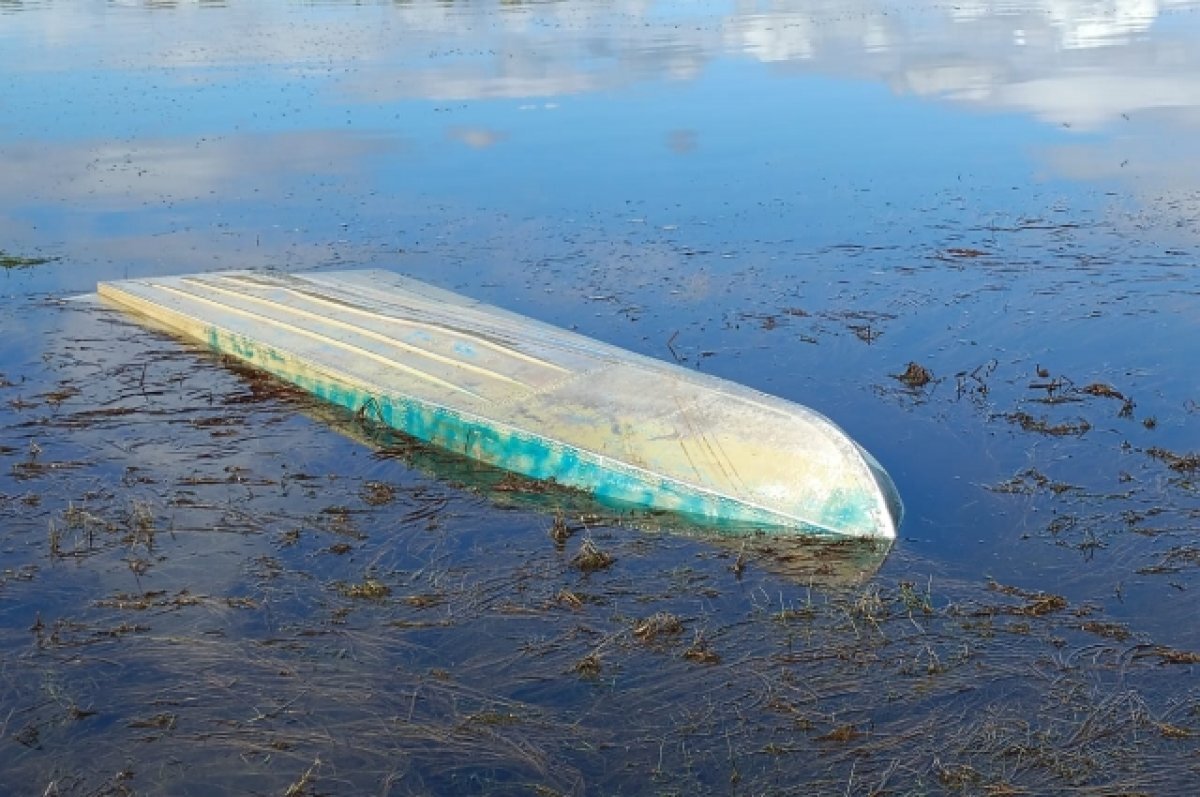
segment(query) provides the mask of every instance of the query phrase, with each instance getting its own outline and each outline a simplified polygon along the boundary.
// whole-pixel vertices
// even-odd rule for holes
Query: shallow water
[[[1200,778],[1200,633],[1188,595],[1200,585],[1200,240],[1200,4],[1193,2],[920,3],[414,3],[0,3],[0,792],[193,794],[1194,793]],[[386,267],[648,354],[742,382],[826,412],[884,462],[907,502],[901,536],[890,550],[721,540],[680,528],[651,528],[407,443],[77,298],[104,279],[244,267],[288,269]],[[616,561],[591,573],[572,563],[587,538]],[[913,361],[935,378],[919,388],[895,379]],[[557,515],[572,535],[554,542]]]

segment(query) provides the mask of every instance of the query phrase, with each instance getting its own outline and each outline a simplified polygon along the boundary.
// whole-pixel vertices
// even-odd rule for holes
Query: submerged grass
[[[53,384],[20,387],[36,406],[5,409],[0,514],[8,535],[0,580],[0,769],[35,792],[215,794],[596,794],[1187,794],[1200,762],[1200,694],[1187,679],[1200,658],[1186,638],[1159,639],[1120,601],[1127,592],[1158,588],[1160,605],[1172,611],[1200,570],[1188,533],[1198,515],[1185,485],[1187,454],[1102,449],[1110,435],[1050,432],[1061,423],[1121,423],[1109,393],[1038,374],[1039,397],[1074,398],[1067,421],[1049,414],[1026,424],[988,403],[1029,399],[1007,395],[993,364],[963,373],[957,394],[932,379],[917,387],[930,402],[956,402],[1011,437],[1037,441],[1017,463],[1000,456],[976,495],[1031,536],[1012,556],[1077,550],[1113,572],[1110,598],[1032,567],[985,578],[951,557],[921,559],[919,533],[892,553],[861,543],[787,544],[754,536],[734,539],[639,531],[565,493],[449,463],[408,440],[375,456],[328,433],[321,407],[265,380],[130,333],[125,347],[52,351]],[[1117,453],[1129,478],[1101,493],[1087,474],[1066,470],[1082,451]],[[360,421],[342,418],[348,434],[375,441]]]
[[[154,737],[127,776],[130,785],[188,794],[188,769],[168,762],[181,755],[195,765],[233,755],[249,764],[237,782],[282,794],[292,787],[339,793],[394,787],[500,794],[539,786],[564,794],[653,788],[717,794],[735,774],[740,787],[775,793],[802,793],[788,772],[807,771],[810,790],[844,789],[852,780],[865,789],[917,790],[934,786],[1039,793],[1091,787],[1120,791],[1164,786],[1152,767],[1129,771],[1130,761],[1167,763],[1171,744],[1189,744],[1198,719],[1117,682],[1160,665],[1157,655],[1131,661],[1118,649],[1080,647],[1080,656],[1053,640],[1070,628],[1043,615],[1033,636],[989,638],[954,631],[961,609],[941,598],[920,632],[908,616],[904,586],[820,596],[808,617],[778,625],[754,622],[759,607],[751,600],[742,619],[709,617],[715,639],[698,638],[683,652],[658,651],[645,642],[678,636],[682,623],[664,610],[623,629],[595,614],[588,619],[599,639],[538,612],[521,625],[541,642],[497,661],[495,647],[438,649],[401,631],[383,632],[353,621],[330,634],[311,635],[301,626],[281,638],[205,640],[148,632],[123,645],[122,658],[146,672],[137,681],[97,668],[90,683],[68,679],[69,699],[26,712],[22,739],[52,747],[72,705],[104,717],[151,695],[159,707],[121,721],[130,738]],[[1030,679],[1016,663],[1042,649],[1046,679]],[[503,616],[497,608],[465,620],[464,633],[478,633]],[[99,662],[122,649],[101,636],[81,660]],[[93,743],[95,752],[120,749],[120,736]],[[385,693],[370,674],[390,672]],[[931,711],[954,696],[956,712]],[[819,648],[795,638],[802,625],[806,639],[825,642]],[[990,689],[1004,689],[1006,700],[994,703]],[[1015,700],[1035,705],[1033,713],[1016,709]],[[878,712],[880,693],[893,709]],[[457,662],[435,671],[427,662]],[[46,647],[53,661],[61,640]],[[583,692],[569,684],[582,676]]]

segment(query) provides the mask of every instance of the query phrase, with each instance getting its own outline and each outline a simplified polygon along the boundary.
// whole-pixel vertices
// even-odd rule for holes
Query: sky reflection
[[[29,278],[30,285],[80,291],[113,269],[160,272],[182,263],[161,250],[163,241],[183,241],[179,259],[207,238],[211,265],[311,265],[330,255],[340,262],[393,265],[395,253],[427,253],[433,260],[502,251],[515,220],[547,237],[544,249],[573,248],[572,225],[644,223],[654,233],[631,244],[648,263],[676,246],[731,256],[748,241],[788,241],[809,251],[848,242],[894,242],[899,230],[948,228],[953,202],[981,228],[1044,213],[1015,187],[1064,197],[1057,203],[1128,228],[1152,217],[1168,240],[1195,241],[1200,175],[1200,15],[1196,1],[911,3],[897,8],[878,2],[662,2],[448,3],[427,1],[401,3],[4,3],[0,35],[0,229],[8,249],[72,257],[90,267]],[[269,243],[296,255],[271,255]]]
[[[443,100],[555,97],[607,90],[642,80],[694,80],[722,57],[744,57],[788,68],[883,81],[898,90],[1032,113],[1047,121],[1094,126],[1128,112],[1154,108],[1195,109],[1200,99],[1200,52],[1192,44],[1198,27],[1195,0],[1059,0],[1039,2],[973,2],[948,6],[917,0],[897,9],[879,2],[781,1],[733,3],[575,2],[520,4],[417,2],[367,5],[347,16],[336,4],[237,3],[217,9],[210,3],[152,4],[171,13],[142,17],[137,4],[6,3],[4,63],[9,72],[62,72],[90,66],[106,70],[168,69],[183,71],[271,64],[294,76],[328,80],[342,96],[376,103],[412,98]]]

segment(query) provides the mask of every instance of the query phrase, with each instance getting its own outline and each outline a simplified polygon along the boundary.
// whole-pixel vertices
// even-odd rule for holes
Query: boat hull
[[[101,296],[215,352],[236,357],[321,398],[428,443],[525,476],[583,490],[608,504],[677,514],[722,530],[894,538],[902,509],[893,483],[876,461],[829,420],[808,408],[723,380],[635,354],[385,271],[354,271],[292,275],[234,272],[101,283]]]

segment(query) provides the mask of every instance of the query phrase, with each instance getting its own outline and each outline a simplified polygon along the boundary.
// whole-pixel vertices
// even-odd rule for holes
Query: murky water
[[[1194,793],[1200,781],[1200,630],[1190,596],[1200,583],[1200,10],[1198,2],[919,3],[737,2],[72,3],[0,1],[0,748],[0,792],[16,794],[907,794]],[[81,300],[100,279],[245,267],[287,269],[388,267],[640,352],[749,384],[826,412],[882,460],[907,500],[904,527],[891,550],[721,540],[679,529],[649,529],[398,439]],[[590,571],[575,559],[587,539],[615,561]],[[934,378],[917,387],[896,379],[914,361]]]

